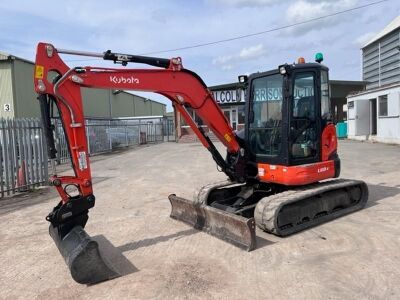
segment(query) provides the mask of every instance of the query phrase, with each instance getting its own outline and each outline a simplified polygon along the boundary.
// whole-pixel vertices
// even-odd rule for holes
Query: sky
[[[105,1],[101,0],[39,1],[13,1],[1,0],[0,5],[0,51],[34,61],[36,44],[41,41],[51,43],[57,48],[79,50],[91,52],[103,52],[109,49],[116,52],[143,55],[150,53],[154,56],[170,58],[178,56],[182,57],[184,67],[198,73],[208,86],[236,82],[238,75],[270,70],[284,63],[291,63],[301,56],[308,61],[313,61],[315,53],[320,52],[324,53],[324,64],[330,68],[330,78],[340,80],[361,80],[361,47],[383,29],[391,21],[400,14],[400,0],[390,0],[368,7],[301,25],[237,40],[203,47],[166,52],[162,51],[237,37],[305,21],[377,1],[369,0],[187,0]],[[112,63],[94,59],[75,56],[62,56],[69,66],[105,66],[114,67]],[[136,93],[167,104],[168,112],[172,109],[169,100],[159,95],[147,93]],[[130,64],[130,68],[142,68],[142,66]]]

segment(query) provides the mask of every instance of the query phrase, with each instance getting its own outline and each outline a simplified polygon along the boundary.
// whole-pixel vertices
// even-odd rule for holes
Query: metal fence
[[[86,119],[85,122],[88,145],[88,150],[91,155],[99,153],[109,152],[123,147],[136,146],[141,144],[162,142],[165,141],[175,141],[175,135],[174,131],[173,120],[161,117],[149,117],[147,118],[106,119]],[[62,125],[59,119],[54,119],[53,123],[55,126],[55,136],[57,151],[57,157],[58,163],[69,161],[69,154]]]
[[[1,183],[0,188],[0,193],[1,197],[30,189],[34,187],[47,184],[48,174],[47,152],[41,125],[40,120],[36,119],[0,119],[0,179]]]
[[[41,185],[46,185],[48,180],[48,161],[46,144],[40,119],[8,119],[0,118],[0,197],[28,190]],[[160,118],[137,118],[108,120],[104,119],[85,119],[89,150],[89,154],[109,152],[122,147],[135,146],[141,144],[168,141],[175,141],[173,119]],[[58,161],[60,163],[70,161],[69,153],[62,125],[59,119],[53,119]]]
[[[176,142],[175,129],[174,120],[171,118],[164,118],[163,121],[163,131],[165,139],[165,141],[171,142],[170,141]]]

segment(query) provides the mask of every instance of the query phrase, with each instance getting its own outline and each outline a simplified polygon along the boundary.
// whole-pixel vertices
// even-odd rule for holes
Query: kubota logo
[[[139,79],[132,76],[128,77],[120,76],[110,76],[110,81],[113,83],[118,84],[122,83],[123,84],[139,84]]]

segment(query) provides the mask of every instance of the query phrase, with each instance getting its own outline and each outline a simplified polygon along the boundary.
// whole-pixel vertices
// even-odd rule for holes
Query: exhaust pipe
[[[66,263],[70,271],[72,277],[77,283],[84,284],[93,284],[119,277],[119,274],[112,269],[100,254],[98,243],[90,238],[82,226],[74,226],[65,236],[61,238],[61,235],[57,227],[50,225],[49,232]]]

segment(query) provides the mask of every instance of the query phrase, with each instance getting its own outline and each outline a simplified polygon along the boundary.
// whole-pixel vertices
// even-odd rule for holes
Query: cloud
[[[254,60],[259,58],[265,55],[266,51],[262,43],[257,45],[243,48],[242,48],[240,52],[237,54],[223,55],[213,59],[212,64],[220,66],[222,70],[229,70],[233,69],[236,63],[245,61]]]
[[[265,50],[263,45],[261,44],[257,44],[259,45],[248,47],[249,48],[244,48],[240,51],[239,56],[242,59],[250,59],[257,58],[264,55],[265,54]]]
[[[286,18],[287,24],[297,23],[324,16],[354,7],[358,2],[358,0],[327,0],[323,1],[309,0],[298,0],[288,6],[286,13]],[[345,19],[349,18],[349,14],[345,15],[333,16],[305,24],[290,28],[285,32],[291,34],[304,34],[309,31],[316,30],[336,25]]]
[[[377,33],[374,31],[370,32],[368,32],[362,35],[357,38],[356,39],[353,43],[355,45],[360,48],[363,46],[374,37]]]
[[[113,9],[105,1],[87,0],[71,0],[64,3],[47,0],[41,1],[39,6],[34,0],[19,0],[17,5],[12,0],[2,0],[0,4],[0,10],[3,14],[0,20],[0,27],[5,28],[0,35],[0,50],[32,60],[34,59],[36,43],[42,41],[53,43],[56,47],[94,52],[100,52],[110,49],[117,52],[136,54],[143,54],[215,41],[265,30],[350,8],[364,3],[360,0],[322,0],[318,1],[306,0],[218,0],[184,1],[180,0],[162,1],[156,0],[136,1],[135,5],[127,5],[127,0],[116,0],[112,1]],[[349,79],[359,79],[359,68],[342,68],[347,59],[358,63],[360,55],[359,47],[353,43],[365,33],[382,30],[400,12],[393,7],[393,1],[370,7],[358,11],[314,22],[295,28],[288,35],[286,30],[208,46],[151,55],[165,57],[181,56],[185,67],[194,71],[210,86],[235,81],[238,74],[249,73],[275,68],[282,63],[292,61],[300,55],[311,59],[315,52],[323,51],[331,70],[331,77],[341,79],[344,73],[349,73],[345,77]],[[64,55],[65,59],[70,66],[89,65],[114,67],[111,62],[82,57],[68,56]],[[145,97],[157,99],[155,94],[150,94]],[[129,64],[133,68],[141,68],[141,65]],[[324,28],[323,33],[315,30]],[[307,33],[306,37],[300,33]]]
[[[272,5],[284,2],[286,2],[282,0],[208,0],[208,2],[217,4],[221,4],[226,6],[241,7],[259,7]]]
[[[223,65],[228,63],[235,59],[235,56],[231,55],[223,55],[225,56],[220,56],[214,59],[213,60],[213,64],[218,65]]]

